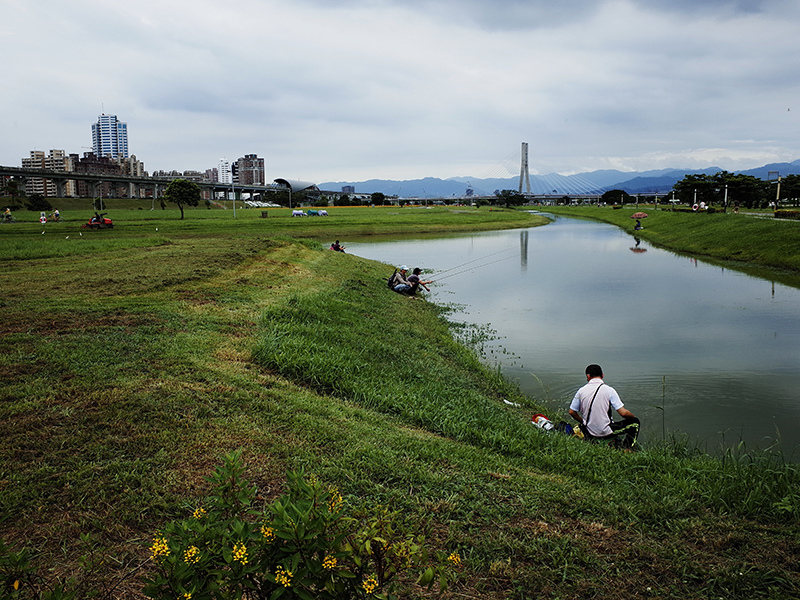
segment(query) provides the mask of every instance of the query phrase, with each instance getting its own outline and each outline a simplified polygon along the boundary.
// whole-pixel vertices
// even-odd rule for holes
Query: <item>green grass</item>
[[[769,215],[758,217],[739,214],[716,212],[712,214],[685,212],[672,212],[662,209],[652,210],[652,206],[639,208],[649,216],[642,220],[643,230],[634,231],[635,221],[630,216],[638,210],[634,207],[619,209],[609,207],[587,206],[583,207],[548,207],[544,209],[557,214],[595,219],[616,225],[633,234],[654,244],[677,252],[691,254],[712,260],[725,262],[746,271],[758,273],[757,268],[768,268],[773,270],[772,276],[796,287],[800,287],[800,223],[788,220],[774,219]]]
[[[219,211],[214,216],[157,224],[129,217],[112,231],[98,231],[97,245],[58,255],[59,237],[0,229],[0,254],[8,252],[5,241],[20,237],[17,251],[31,258],[4,256],[0,284],[3,317],[0,332],[0,538],[41,549],[40,565],[64,575],[77,566],[80,534],[90,533],[109,550],[108,579],[128,573],[146,556],[150,538],[166,520],[183,515],[208,489],[207,477],[225,452],[242,448],[248,477],[267,501],[282,492],[286,470],[301,468],[337,485],[351,501],[388,504],[422,526],[436,547],[460,551],[467,565],[453,597],[494,598],[797,598],[800,588],[797,568],[800,503],[798,469],[777,456],[752,454],[740,449],[718,460],[677,443],[650,446],[647,452],[624,454],[535,430],[528,420],[540,408],[452,338],[451,314],[441,307],[388,292],[383,281],[392,268],[353,256],[323,250],[327,243],[291,239],[289,228],[306,237],[318,227],[315,219],[233,219]],[[396,228],[396,209],[344,209],[338,225],[346,231]],[[455,213],[419,210],[401,214],[415,229],[479,226]],[[506,211],[479,211],[491,226],[517,227],[528,216]],[[119,588],[132,598],[141,587],[132,575]]]

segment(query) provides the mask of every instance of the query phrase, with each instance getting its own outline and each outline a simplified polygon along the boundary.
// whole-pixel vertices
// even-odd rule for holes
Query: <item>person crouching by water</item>
[[[391,287],[393,291],[404,294],[408,294],[412,288],[412,284],[407,277],[408,267],[404,265],[399,267],[398,272],[394,274]]]
[[[409,283],[411,284],[411,288],[408,293],[411,295],[415,295],[419,287],[422,286],[425,290],[430,291],[426,284],[432,283],[432,280],[422,281],[420,277],[421,272],[421,268],[417,267],[413,269],[412,274],[408,278]]]
[[[341,245],[340,244],[339,240],[337,240],[331,245],[330,249],[339,252],[343,252],[345,251],[345,247]]]
[[[640,426],[640,420],[624,406],[619,396],[614,388],[604,383],[602,367],[592,363],[585,369],[587,383],[577,391],[569,407],[569,414],[579,423],[585,438],[590,441],[610,441],[610,446],[628,449],[632,448],[636,443]],[[623,419],[617,422],[612,421],[612,407]]]

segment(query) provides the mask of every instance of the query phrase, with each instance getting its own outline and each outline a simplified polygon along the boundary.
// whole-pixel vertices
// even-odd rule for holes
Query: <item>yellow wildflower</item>
[[[170,551],[166,538],[162,537],[156,537],[153,544],[150,548],[152,559],[156,560],[161,557],[165,557],[169,555]]]
[[[237,542],[233,548],[233,559],[243,565],[246,565],[248,561],[247,553],[247,549],[243,542]]]
[[[261,533],[268,543],[273,541],[275,537],[275,530],[271,527],[269,527],[265,524],[261,526]]]
[[[196,564],[200,559],[200,551],[196,546],[192,546],[185,550],[183,555],[185,563],[192,564]]]
[[[201,519],[205,517],[207,513],[204,508],[200,507],[198,507],[193,513],[193,518],[197,519]]]
[[[287,588],[291,586],[292,572],[285,569],[279,565],[276,569],[275,578],[277,583]]]
[[[368,578],[362,583],[362,587],[367,594],[372,594],[373,592],[378,586],[377,578],[373,575]]]
[[[182,600],[191,600],[192,596],[192,593],[188,592],[185,592],[182,597]]]
[[[461,560],[460,555],[456,552],[452,552],[449,556],[447,560],[452,564],[455,566],[460,566],[461,564]]]
[[[330,498],[328,504],[328,508],[329,512],[336,512],[340,508],[343,503],[343,499],[340,492],[335,488],[329,488]]]
[[[323,561],[322,565],[324,569],[330,570],[334,569],[337,565],[337,559],[332,556],[326,556]]]

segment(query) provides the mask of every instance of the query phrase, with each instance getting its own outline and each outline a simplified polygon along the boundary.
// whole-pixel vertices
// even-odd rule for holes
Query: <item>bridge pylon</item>
[[[521,164],[519,186],[519,194],[523,193],[523,179],[526,187],[526,196],[531,194],[529,173],[528,152],[528,142],[521,142]]]

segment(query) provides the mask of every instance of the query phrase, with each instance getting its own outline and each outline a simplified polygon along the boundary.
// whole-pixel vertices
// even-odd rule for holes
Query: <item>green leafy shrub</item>
[[[81,545],[84,552],[79,559],[80,568],[71,576],[63,577],[52,574],[51,570],[42,569],[37,563],[37,553],[28,547],[15,551],[0,539],[0,598],[20,600],[73,600],[83,598],[91,598],[104,599],[109,597],[113,590],[99,584],[98,576],[101,572],[108,556],[107,549],[98,545],[90,534],[81,534]]]
[[[302,471],[288,474],[288,493],[261,511],[253,507],[257,489],[244,481],[240,453],[233,453],[224,457],[224,463],[210,478],[214,488],[205,507],[196,509],[190,518],[168,524],[162,533],[156,535],[150,548],[154,569],[147,578],[144,590],[147,596],[158,600],[251,598],[256,599],[298,598],[303,600],[364,598],[395,599],[397,579],[408,580],[411,573],[417,573],[416,582],[431,589],[438,579],[438,590],[443,593],[461,561],[458,554],[430,556],[423,545],[424,539],[402,523],[398,514],[381,507],[349,514],[338,490],[324,486],[313,477],[305,477]]]

